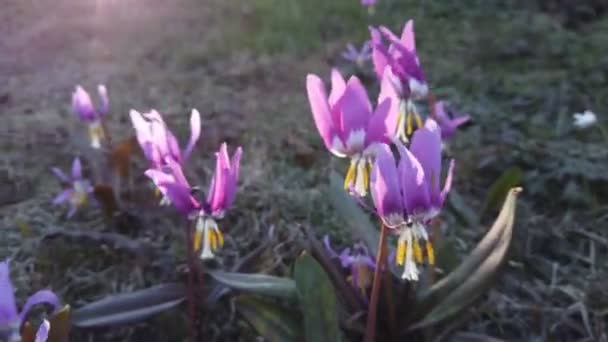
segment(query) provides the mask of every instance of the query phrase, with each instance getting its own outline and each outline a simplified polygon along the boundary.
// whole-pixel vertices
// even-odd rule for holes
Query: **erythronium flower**
[[[371,46],[369,41],[365,41],[359,51],[352,43],[348,43],[346,51],[342,52],[342,57],[347,60],[355,64],[360,68],[364,66],[364,63],[371,59]]]
[[[397,121],[397,113],[390,111],[391,101],[387,98],[379,104],[374,112],[366,91],[358,78],[353,76],[346,82],[338,71],[333,69],[331,79],[331,90],[328,96],[323,81],[316,75],[311,74],[307,75],[307,93],[314,121],[327,149],[338,157],[347,157],[351,159],[350,167],[345,178],[345,188],[354,190],[356,194],[363,196],[367,193],[369,178],[369,168],[377,145],[388,141],[388,137],[394,134]]]
[[[361,5],[367,8],[370,15],[372,15],[375,11],[375,6],[377,2],[377,0],[361,0]]]
[[[55,206],[56,205],[67,201],[70,205],[67,217],[69,218],[73,216],[77,210],[86,204],[88,199],[89,194],[93,191],[93,187],[90,182],[82,177],[82,166],[79,158],[78,157],[74,159],[72,165],[71,176],[69,177],[61,170],[55,167],[51,169],[55,175],[62,183],[65,188],[52,202]]]
[[[207,198],[202,200],[197,199],[194,195],[195,191],[188,183],[179,164],[169,159],[166,163],[171,172],[166,172],[156,169],[148,169],[145,174],[152,179],[160,190],[182,214],[195,221],[196,234],[194,240],[195,250],[201,250],[201,259],[210,259],[214,257],[214,252],[223,245],[223,236],[215,220],[223,218],[225,211],[231,206],[235,196],[242,151],[240,146],[230,160],[225,142],[216,154],[216,169],[210,185]]]
[[[581,128],[582,129],[590,127],[597,123],[597,119],[596,114],[589,110],[586,110],[582,113],[577,113],[573,114],[574,124],[577,128]]]
[[[400,39],[386,27],[370,28],[372,45],[372,59],[377,76],[383,83],[387,82],[394,87],[391,96],[398,99],[399,121],[397,134],[403,141],[407,141],[413,130],[412,121],[416,120],[419,129],[422,124],[420,117],[413,101],[428,96],[428,86],[416,52],[413,20],[409,20],[405,25]]]
[[[191,133],[187,147],[181,152],[178,141],[174,134],[169,130],[160,113],[155,110],[142,114],[134,110],[130,110],[130,117],[136,132],[136,138],[150,164],[150,168],[160,170],[167,165],[167,161],[173,161],[183,166],[183,165],[190,155],[200,136],[201,130],[201,121],[199,112],[193,108],[190,118],[190,123]],[[163,197],[160,204],[169,204],[168,197]]]
[[[360,293],[364,299],[367,299],[367,290],[371,285],[373,277],[373,272],[376,266],[374,260],[370,256],[369,252],[365,246],[359,243],[355,244],[352,250],[350,248],[346,248],[339,254],[333,250],[330,244],[329,236],[325,236],[324,241],[325,247],[331,257],[339,258],[341,264],[343,268],[350,269],[350,273],[349,280],[352,284]]]
[[[453,137],[458,127],[470,121],[470,116],[466,115],[460,115],[451,110],[445,106],[443,101],[435,102],[435,114],[438,125],[439,124],[441,131],[441,137],[443,141],[448,140]]]
[[[434,252],[427,233],[426,226],[440,211],[451,186],[451,182],[455,161],[451,161],[444,187],[440,191],[441,163],[441,135],[440,128],[434,120],[428,118],[424,127],[416,131],[413,136],[412,143],[409,150],[397,139],[394,140],[401,157],[397,165],[389,147],[385,145],[378,150],[377,157],[371,175],[371,181],[372,197],[378,213],[387,227],[396,231],[399,235],[396,257],[397,264],[405,266],[402,278],[415,281],[419,278],[416,264],[423,263],[423,242],[429,264],[434,264]]]
[[[92,147],[97,149],[101,148],[101,142],[105,137],[104,129],[102,124],[102,120],[109,110],[109,100],[106,87],[103,85],[98,85],[98,92],[100,99],[100,104],[98,108],[95,108],[89,95],[82,87],[78,85],[72,95],[72,109],[78,116],[80,120],[88,124],[89,128],[89,136]]]
[[[42,290],[37,292],[28,298],[20,313],[19,314],[14,295],[13,286],[10,279],[9,264],[9,260],[0,263],[0,337],[5,337],[10,341],[20,341],[19,332],[21,326],[30,310],[35,306],[41,304],[50,304],[54,310],[58,308],[60,303],[58,298],[55,294],[48,290]],[[44,329],[40,333],[41,339],[35,341],[45,341],[44,336]]]

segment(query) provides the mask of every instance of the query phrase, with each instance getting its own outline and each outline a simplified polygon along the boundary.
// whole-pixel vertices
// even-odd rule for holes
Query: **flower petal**
[[[82,167],[80,159],[77,157],[76,157],[73,162],[72,167],[71,174],[72,172],[72,180],[77,180],[82,178]]]
[[[383,144],[378,147],[376,154],[376,159],[371,174],[371,178],[370,185],[372,198],[379,216],[385,218],[392,214],[403,214],[402,199],[400,189],[396,163],[393,155],[388,145]]]
[[[238,181],[240,168],[240,161],[242,154],[242,148],[238,147],[233,156],[231,161],[230,172],[230,178],[227,184],[227,193],[225,201],[225,208],[223,209],[228,209],[232,204],[234,200],[236,192],[236,189]]]
[[[46,342],[48,338],[48,336],[50,329],[50,323],[45,318],[41,324],[36,334],[34,342]]]
[[[405,48],[411,51],[415,51],[416,49],[415,41],[414,26],[414,21],[410,19],[411,20],[408,20],[404,26],[401,37],[400,41],[402,42]]]
[[[429,187],[430,194],[434,201],[439,201],[440,191],[441,163],[441,131],[435,120],[431,119],[427,119],[424,127],[415,131],[412,139],[412,143],[410,147],[412,153],[420,163],[424,171],[426,182]]]
[[[226,143],[223,143],[217,153],[216,151],[216,169],[212,181],[212,188],[209,193],[207,201],[211,209],[212,213],[219,212],[223,210],[227,192],[227,185],[230,176],[229,171],[229,167],[230,163],[228,155]]]
[[[345,90],[346,86],[346,82],[340,72],[336,69],[332,69],[331,74],[331,89],[328,101],[330,108],[330,110],[336,105],[338,101],[342,96]],[[334,124],[340,122],[334,118]],[[352,56],[356,59],[356,53]]]
[[[194,108],[191,113],[190,122],[190,127],[191,133],[189,141],[187,146],[184,151],[183,156],[184,160],[188,159],[194,147],[200,136],[201,132],[201,122],[200,113]]]
[[[453,179],[453,175],[455,166],[455,161],[452,159],[449,166],[448,171],[446,178],[444,182],[444,186],[441,192],[440,197],[440,202],[435,204],[438,209],[439,208],[443,207],[443,205],[451,188]]]
[[[53,199],[52,204],[55,205],[62,203],[66,201],[70,198],[72,193],[73,193],[73,189],[69,188],[69,189],[64,190],[58,195]]]
[[[384,44],[383,44],[381,32],[377,29],[373,27],[370,27],[371,40],[372,54],[372,61],[374,66],[374,70],[379,80],[383,78],[385,68],[388,64],[387,55],[388,57],[388,50]]]
[[[332,118],[325,87],[322,80],[317,76],[310,73],[307,77],[307,93],[314,121],[317,128],[326,147],[330,150],[332,149],[333,140],[336,133]]]
[[[397,119],[391,109],[392,99],[386,98],[377,106],[376,110],[370,119],[366,131],[366,146],[379,142],[388,143],[390,142],[390,137],[395,134],[397,126]]]
[[[347,142],[351,132],[358,130],[365,130],[371,115],[371,105],[366,91],[359,79],[355,75],[349,79],[343,95],[339,102],[338,106],[341,110],[342,114],[341,119],[341,125],[343,137]]]
[[[56,167],[52,167],[51,170],[57,178],[58,178],[64,183],[70,183],[70,181],[67,175],[60,169]]]
[[[20,314],[20,322],[24,322],[29,312],[34,306],[42,304],[48,304],[52,306],[54,311],[59,307],[60,303],[59,299],[52,291],[48,290],[42,290],[37,292],[33,295],[29,297],[24,305],[22,310]]]
[[[99,115],[102,116],[108,113],[109,111],[109,99],[107,91],[107,89],[104,84],[100,84],[99,86],[98,84],[98,93],[100,98],[100,102]]]
[[[0,327],[16,322],[19,317],[17,310],[14,294],[14,289],[10,279],[10,271],[9,264],[10,260],[6,259],[4,262],[0,262]]]
[[[191,188],[179,183],[167,182],[169,183],[159,183],[158,185],[159,189],[164,188],[166,192],[166,196],[170,199],[171,203],[175,206],[178,211],[184,215],[188,215],[197,210],[200,210],[200,204],[191,194]]]
[[[413,215],[422,212],[426,212],[430,207],[430,198],[429,189],[425,179],[425,173],[423,167],[413,153],[408,150],[400,141],[394,141],[400,154],[400,158],[398,169],[403,197],[403,205],[409,215]]]
[[[97,119],[97,115],[90,97],[88,93],[79,85],[78,85],[72,95],[72,108],[74,112],[78,115],[81,120],[90,122]]]

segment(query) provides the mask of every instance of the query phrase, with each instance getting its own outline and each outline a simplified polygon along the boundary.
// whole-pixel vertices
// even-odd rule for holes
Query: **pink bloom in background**
[[[366,196],[369,183],[369,170],[376,146],[381,143],[390,141],[390,137],[395,133],[398,113],[390,111],[391,99],[386,99],[379,104],[374,111],[366,91],[358,78],[353,76],[346,82],[340,73],[334,69],[331,78],[331,92],[327,94],[325,84],[317,75],[309,74],[307,78],[307,89],[310,106],[316,126],[327,149],[336,156],[343,158],[348,157],[351,161],[349,169],[345,178],[345,188],[353,191],[360,196]]]
[[[106,87],[103,85],[98,85],[98,91],[100,102],[98,109],[94,106],[90,96],[82,87],[78,85],[72,95],[72,108],[80,120],[89,125],[89,135],[91,147],[98,149],[101,148],[101,142],[105,137],[102,121],[109,110],[109,100]]]
[[[47,304],[53,307],[53,311],[57,309],[60,303],[58,297],[52,292],[48,290],[42,290],[35,293],[27,299],[20,313],[19,312],[16,303],[13,286],[10,277],[9,260],[0,263],[0,337],[6,337],[10,341],[21,341],[20,328],[25,321],[29,312],[32,308],[41,304]],[[48,322],[39,329],[36,338],[36,342],[41,342],[46,341],[46,335],[48,332]]]
[[[423,263],[423,256],[421,242],[424,242],[429,265],[434,263],[434,253],[426,229],[427,224],[440,212],[451,186],[455,161],[451,161],[444,187],[440,190],[441,164],[441,130],[434,120],[428,119],[423,127],[414,133],[409,150],[398,140],[394,140],[401,159],[397,163],[389,147],[385,144],[378,151],[377,157],[371,175],[371,193],[378,214],[383,220],[386,226],[398,232],[399,236],[396,258],[397,264],[404,266],[403,279],[418,280],[418,272],[416,264]]]
[[[342,57],[347,60],[355,64],[360,68],[364,66],[365,62],[371,59],[371,45],[369,41],[367,41],[362,44],[360,51],[352,43],[348,43],[346,51],[342,52]]]
[[[223,236],[215,220],[223,218],[225,211],[231,207],[235,197],[242,151],[240,146],[230,160],[225,142],[216,154],[216,168],[215,173],[211,181],[206,199],[202,200],[195,197],[196,192],[190,185],[184,175],[181,165],[169,158],[168,163],[168,172],[157,169],[150,169],[146,171],[146,175],[151,178],[160,190],[171,202],[180,213],[195,221],[196,232],[195,239],[195,250],[201,250],[201,259],[210,259],[214,257],[214,252],[223,245]]]
[[[470,115],[461,115],[453,111],[448,107],[446,107],[443,101],[438,101],[435,105],[435,113],[437,122],[441,129],[441,137],[443,141],[448,140],[452,138],[460,126],[470,121]]]
[[[51,169],[54,174],[61,182],[65,189],[51,202],[55,205],[60,204],[64,202],[68,202],[70,206],[67,216],[69,219],[74,215],[77,210],[86,204],[89,196],[94,189],[89,180],[83,178],[82,173],[82,166],[79,158],[75,158],[72,164],[71,176],[66,175],[63,171],[55,167]]]

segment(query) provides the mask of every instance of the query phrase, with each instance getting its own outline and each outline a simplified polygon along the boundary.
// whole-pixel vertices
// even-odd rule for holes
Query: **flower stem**
[[[378,301],[381,282],[382,278],[381,273],[385,265],[386,253],[386,241],[387,229],[383,223],[382,223],[377,255],[376,260],[376,264],[372,287],[372,291],[369,306],[365,333],[364,342],[374,342],[375,340]]]
[[[189,222],[186,226],[186,236],[187,252],[188,274],[187,295],[189,322],[188,324],[189,328],[189,337],[191,342],[197,342],[196,321],[196,297],[194,280],[195,266],[194,255],[192,230]]]

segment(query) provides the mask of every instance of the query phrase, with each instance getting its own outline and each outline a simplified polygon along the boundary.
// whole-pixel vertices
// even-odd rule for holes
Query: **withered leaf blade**
[[[363,241],[369,250],[371,255],[377,255],[379,236],[379,227],[375,226],[370,220],[368,216],[344,190],[343,185],[344,181],[337,173],[332,172],[330,176],[329,197],[335,209],[343,218],[354,232],[357,237]]]
[[[263,274],[249,273],[226,272],[220,271],[209,271],[208,273],[217,281],[229,287],[234,289],[251,293],[275,297],[295,300],[297,298],[296,293],[296,283],[291,279]]]
[[[275,302],[252,296],[238,296],[235,301],[237,310],[266,341],[273,342],[284,342],[301,341],[300,317],[294,310],[285,308]]]
[[[69,340],[69,336],[71,328],[71,309],[69,305],[65,305],[62,309],[53,314],[53,316],[49,319],[50,327],[49,333],[48,337],[47,342],[66,342]]]
[[[491,228],[475,248],[456,269],[417,297],[416,304],[417,309],[416,316],[420,320],[409,329],[418,329],[439,323],[459,312],[479,297],[491,284],[505,260],[512,237],[512,232],[515,216],[517,195],[521,192],[521,188],[513,188],[509,192],[498,217]]]
[[[129,175],[131,156],[138,146],[135,136],[130,136],[117,144],[110,153],[109,157],[109,161],[111,166],[118,175],[124,179],[128,179]]]
[[[335,291],[328,276],[323,269],[311,255],[304,254],[296,260],[294,274],[299,297],[300,307],[303,313],[304,329],[306,341],[311,342],[336,342],[341,341],[338,314],[338,303]]]
[[[166,283],[138,291],[110,296],[98,301],[88,304],[81,308],[74,311],[72,317],[72,324],[75,326],[85,328],[116,325],[138,322],[163,311],[170,309],[180,304],[185,298],[186,290],[183,284],[175,283]]]
[[[108,185],[103,184],[95,185],[93,193],[97,200],[101,205],[105,216],[109,218],[113,217],[113,214],[119,210],[118,203],[116,199],[114,191],[112,187]]]

